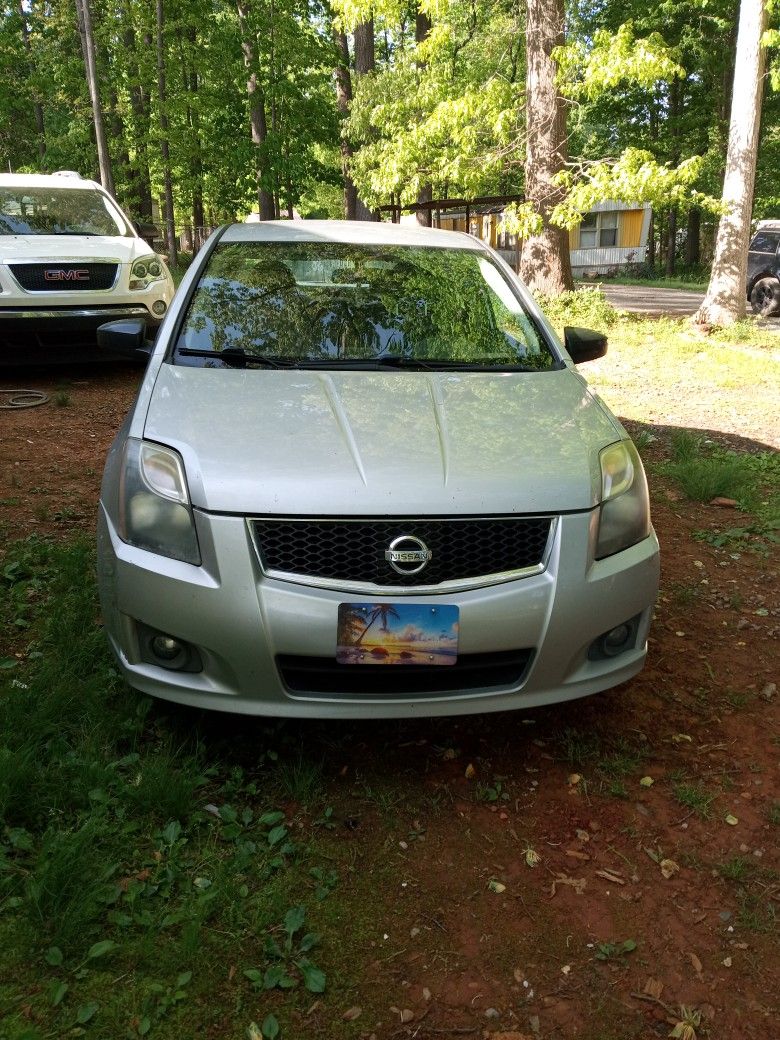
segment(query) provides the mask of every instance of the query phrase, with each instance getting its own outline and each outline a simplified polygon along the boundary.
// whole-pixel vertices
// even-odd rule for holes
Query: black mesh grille
[[[252,521],[265,569],[317,578],[389,586],[435,585],[447,581],[465,580],[537,565],[542,561],[551,525],[551,517],[512,517],[447,520],[310,520],[260,519]],[[397,573],[384,558],[392,540],[404,535],[413,536],[421,540],[432,553],[432,558],[420,572],[413,575]]]
[[[276,660],[283,683],[293,692],[325,696],[335,695],[373,697],[415,695],[448,695],[455,691],[486,688],[518,686],[524,678],[533,655],[533,650],[523,650],[461,655],[452,666],[377,665],[340,665],[332,658],[279,655]]]
[[[118,265],[107,263],[60,263],[53,261],[45,264],[35,263],[10,265],[11,271],[23,289],[30,291],[88,291],[111,289],[116,279]]]

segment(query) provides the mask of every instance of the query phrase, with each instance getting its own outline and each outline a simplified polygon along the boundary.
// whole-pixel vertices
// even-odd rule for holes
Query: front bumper
[[[0,306],[0,366],[17,366],[43,361],[69,362],[110,356],[103,352],[98,353],[96,331],[99,326],[107,322],[130,318],[139,318],[144,320],[152,338],[163,319],[157,317],[142,303],[119,303],[117,304],[54,306]]]
[[[600,562],[589,556],[591,513],[563,515],[556,525],[545,571],[518,580],[436,596],[395,597],[396,601],[457,604],[460,611],[459,655],[530,651],[530,663],[518,680],[503,686],[439,689],[435,692],[390,694],[372,691],[371,670],[359,665],[342,667],[365,674],[365,688],[357,690],[351,674],[348,693],[290,688],[282,681],[278,661],[287,657],[334,658],[338,604],[367,597],[264,577],[244,519],[194,511],[204,565],[197,567],[164,558],[123,543],[102,504],[98,524],[98,580],[107,635],[129,685],[151,695],[201,708],[270,716],[335,718],[425,716],[481,713],[566,701],[615,686],[636,674],[644,664],[648,629],[658,587],[659,551],[654,533],[635,546]],[[138,625],[165,632],[196,647],[203,666],[200,672],[177,672],[143,661]],[[637,619],[630,647],[614,658],[589,659],[590,646],[601,634],[631,619]],[[393,603],[394,597],[384,592],[375,599]]]

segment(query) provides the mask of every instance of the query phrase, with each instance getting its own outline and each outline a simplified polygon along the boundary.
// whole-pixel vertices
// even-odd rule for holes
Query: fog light
[[[160,300],[156,300],[152,305],[152,310],[155,315],[160,316],[164,315],[167,309],[166,301]]]
[[[625,624],[621,624],[610,631],[603,637],[603,648],[608,657],[621,652],[629,638],[630,634],[629,626]]]
[[[593,641],[589,649],[588,656],[589,660],[603,660],[616,657],[625,652],[635,647],[639,624],[642,615],[638,615],[603,633]]]
[[[138,634],[140,657],[143,662],[171,671],[182,672],[200,672],[204,668],[198,648],[189,643],[138,621],[136,622]]]
[[[157,635],[151,641],[151,648],[155,656],[167,661],[171,661],[181,654],[184,649],[183,645],[177,640],[172,637],[165,635]]]

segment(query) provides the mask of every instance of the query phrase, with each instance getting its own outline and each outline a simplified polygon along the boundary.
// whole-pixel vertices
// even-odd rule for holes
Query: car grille
[[[481,689],[516,687],[523,681],[533,656],[532,649],[460,655],[454,665],[446,666],[404,665],[340,665],[333,658],[278,655],[275,660],[283,683],[290,692],[324,696],[352,696],[371,697],[417,695],[450,695],[454,692]]]
[[[540,565],[543,561],[552,521],[549,516],[451,519],[349,520],[335,519],[299,520],[272,518],[252,520],[256,541],[264,568],[272,572],[347,583],[367,583],[388,587],[430,586],[525,570]],[[432,552],[432,558],[418,574],[398,574],[384,557],[392,541],[401,536],[415,536]]]
[[[116,281],[118,264],[114,263],[84,263],[70,262],[60,263],[53,261],[49,263],[10,264],[10,270],[22,288],[28,291],[40,292],[91,291],[111,289]],[[50,277],[46,277],[46,272],[50,272]],[[57,278],[51,277],[56,272]]]

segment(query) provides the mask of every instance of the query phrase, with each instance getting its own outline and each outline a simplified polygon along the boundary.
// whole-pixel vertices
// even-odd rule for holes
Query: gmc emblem
[[[46,269],[44,272],[44,280],[48,282],[73,281],[88,281],[90,277],[89,271],[86,269],[62,270],[64,269]]]

